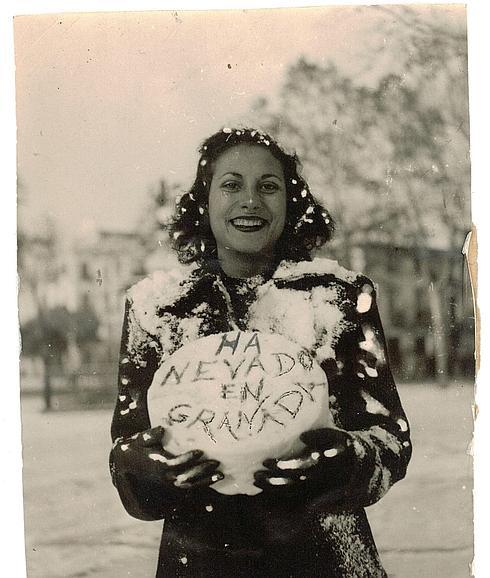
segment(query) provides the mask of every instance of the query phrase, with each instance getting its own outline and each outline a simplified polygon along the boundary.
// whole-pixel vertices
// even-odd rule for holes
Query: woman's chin
[[[229,247],[229,251],[233,256],[234,258],[238,259],[242,258],[248,260],[251,258],[260,258],[260,260],[272,260],[274,252],[273,248],[266,244],[258,242],[256,243],[250,242],[250,243],[232,246]]]

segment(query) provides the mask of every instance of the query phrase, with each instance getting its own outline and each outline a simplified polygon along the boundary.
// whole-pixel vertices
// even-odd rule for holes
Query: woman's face
[[[284,228],[286,217],[286,186],[282,164],[266,148],[256,145],[240,144],[229,149],[216,159],[209,194],[209,211],[210,225],[217,244],[218,255],[221,259],[226,253],[228,257],[237,258],[254,255],[264,257],[273,255],[274,247]]]

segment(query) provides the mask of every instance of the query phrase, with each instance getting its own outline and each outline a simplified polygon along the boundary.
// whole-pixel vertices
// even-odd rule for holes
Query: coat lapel
[[[335,358],[335,345],[340,337],[352,324],[349,320],[352,301],[348,289],[358,275],[343,268],[334,260],[316,259],[311,262],[292,263],[284,261],[280,263],[271,278],[257,289],[257,296],[250,308],[246,323],[246,330],[270,333],[278,333],[299,344],[310,352],[315,352],[320,361]],[[237,329],[230,297],[216,267],[209,267],[192,271],[191,275],[181,283],[182,291],[172,293],[178,297],[156,309],[162,324],[170,325],[172,336],[170,348],[162,342],[163,349],[171,353],[188,342],[210,334],[232,331]]]

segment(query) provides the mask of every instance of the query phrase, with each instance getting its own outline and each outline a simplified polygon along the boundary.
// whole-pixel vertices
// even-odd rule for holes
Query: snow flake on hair
[[[304,214],[299,218],[299,219],[294,228],[295,231],[298,231],[301,226],[305,223],[312,223],[314,222],[312,218],[306,216],[308,215]],[[313,207],[312,210],[314,210]]]

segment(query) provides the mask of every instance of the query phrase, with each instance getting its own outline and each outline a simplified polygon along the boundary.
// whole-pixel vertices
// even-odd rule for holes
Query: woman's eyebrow
[[[280,180],[281,180],[281,177],[279,175],[272,173],[266,173],[268,174],[264,174],[260,177],[263,179],[265,178],[274,177]]]
[[[230,171],[226,171],[225,173],[221,174],[219,178],[222,178],[228,175],[232,175],[233,176],[242,178],[241,177],[243,176],[239,173]]]
[[[229,171],[226,172],[219,176],[219,178],[222,178],[229,175],[237,177],[242,178],[242,174],[237,172]],[[274,177],[280,180],[282,178],[278,175],[273,173],[268,173],[261,175],[261,179],[267,178]]]

